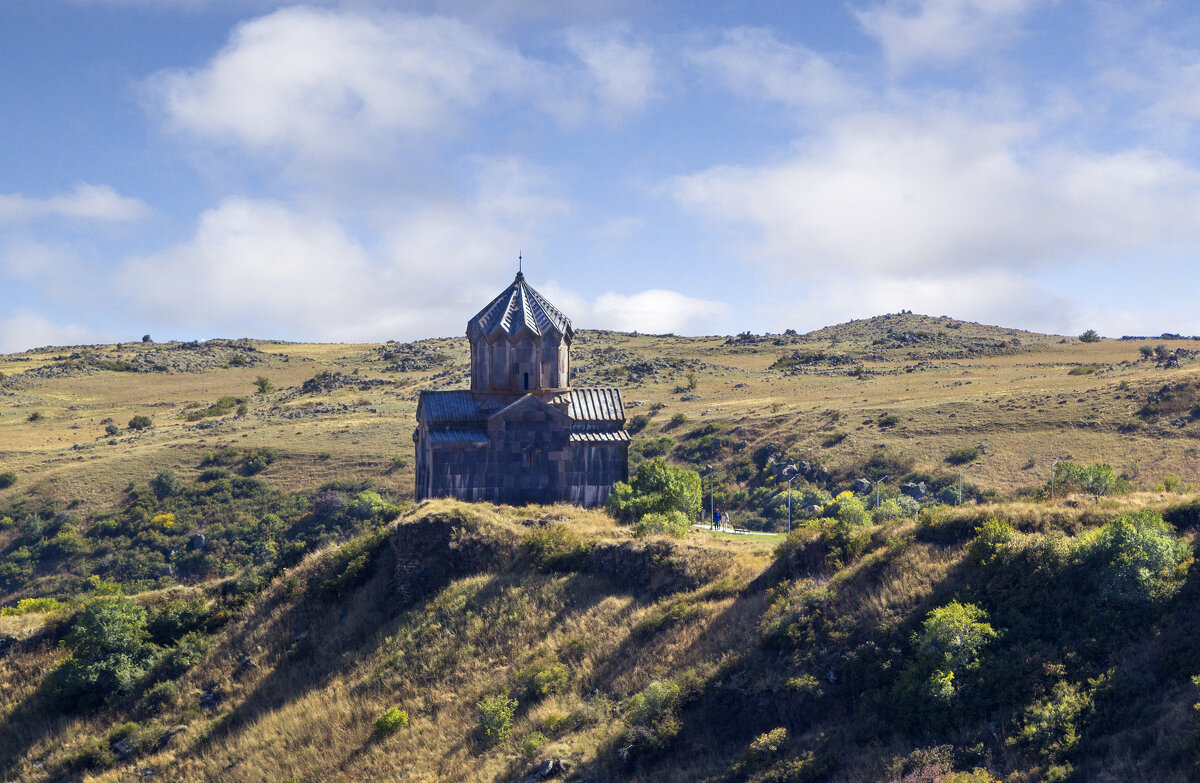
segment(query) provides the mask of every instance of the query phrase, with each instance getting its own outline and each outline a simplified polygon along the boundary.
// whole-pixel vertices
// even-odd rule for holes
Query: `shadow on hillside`
[[[16,776],[18,762],[33,748],[48,737],[60,736],[67,719],[59,716],[47,683],[44,679],[42,684],[27,698],[15,707],[0,723],[0,766],[0,779],[7,780]],[[50,643],[45,639],[36,638],[23,640],[5,653],[10,656],[31,653],[36,646]],[[76,780],[79,776],[66,776],[62,780]]]
[[[793,739],[793,751],[801,744],[814,751],[820,764],[837,763],[824,758],[826,740],[810,742],[802,738],[816,726],[838,726],[866,706],[863,694],[879,690],[880,683],[896,675],[889,658],[907,641],[919,619],[931,609],[949,601],[964,581],[962,565],[952,567],[927,595],[904,611],[908,622],[884,630],[874,623],[860,622],[855,627],[836,631],[847,636],[839,644],[812,651],[821,664],[819,697],[788,687],[788,680],[801,673],[791,661],[793,650],[767,644],[760,624],[772,600],[769,588],[786,580],[812,578],[823,582],[830,576],[822,571],[821,558],[801,551],[777,561],[740,592],[729,607],[703,621],[706,625],[683,651],[672,653],[677,670],[702,661],[725,658],[723,663],[687,702],[679,716],[685,729],[666,752],[638,754],[637,748],[621,747],[625,740],[618,735],[588,764],[572,772],[581,779],[656,778],[670,769],[676,778],[682,770],[694,770],[694,777],[739,779],[731,770],[754,738],[782,726]],[[601,689],[621,672],[670,646],[673,630],[664,629],[648,634],[635,629],[597,672],[590,686]],[[903,551],[879,548],[879,556],[859,565],[852,578],[841,584],[839,589],[864,596],[879,593]],[[887,715],[872,715],[873,725],[889,725]],[[904,727],[891,727],[883,733],[902,732]],[[937,547],[956,546],[957,542],[938,542]],[[887,712],[887,704],[870,706]],[[525,768],[516,765],[514,775]]]

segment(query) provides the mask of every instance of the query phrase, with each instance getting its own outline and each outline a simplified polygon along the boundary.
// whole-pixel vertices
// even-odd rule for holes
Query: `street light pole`
[[[966,471],[973,467],[979,463],[972,463],[958,473],[958,490],[957,505],[961,506],[962,498],[962,488],[963,476]]]
[[[710,529],[716,529],[715,500],[713,490],[713,478],[715,471],[712,465],[705,466],[705,475],[709,478],[710,488],[710,511],[709,515],[710,525]]]
[[[875,483],[875,489],[876,499],[875,508],[878,509],[880,505],[880,484],[890,478],[890,474],[889,476],[885,476],[879,479]]]
[[[797,466],[793,463],[786,466],[780,474],[786,478],[788,490],[787,511],[787,533],[790,534],[792,525],[792,483],[799,475]]]

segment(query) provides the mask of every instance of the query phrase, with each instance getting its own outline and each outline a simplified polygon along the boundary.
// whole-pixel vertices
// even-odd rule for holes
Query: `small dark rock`
[[[133,745],[126,739],[121,739],[111,744],[112,749],[120,761],[124,761],[128,760],[134,756],[136,751]]]

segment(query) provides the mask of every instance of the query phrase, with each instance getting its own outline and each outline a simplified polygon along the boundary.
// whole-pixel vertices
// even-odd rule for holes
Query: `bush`
[[[651,512],[645,515],[634,527],[634,536],[641,537],[656,535],[665,535],[677,538],[684,538],[688,532],[690,525],[689,520],[679,510],[672,510],[666,513]]]
[[[149,416],[139,415],[131,419],[128,424],[128,428],[134,430],[143,430],[152,427],[152,421]]]
[[[1174,595],[1183,584],[1192,560],[1189,547],[1174,536],[1174,532],[1158,512],[1146,509],[1141,511],[1122,515],[1105,525],[1091,542],[1085,543],[1085,557],[1090,556],[1100,562],[1103,582],[1101,588],[1106,599],[1122,604],[1141,604],[1164,600]]]
[[[1055,466],[1053,487],[1056,494],[1060,492],[1078,491],[1099,496],[1129,492],[1129,482],[1119,478],[1109,464],[1099,463],[1084,466],[1061,460]]]
[[[119,433],[119,427],[112,423],[106,425],[105,432],[107,435],[114,436]]]
[[[895,414],[888,414],[881,417],[878,421],[878,426],[885,428],[893,426],[901,422],[901,420],[899,416]]]
[[[174,681],[163,681],[155,685],[146,692],[142,700],[143,705],[151,712],[156,712],[170,706],[177,704],[179,700],[179,687]]]
[[[385,737],[393,734],[408,724],[409,720],[408,713],[394,706],[388,709],[378,717],[374,723],[374,734],[378,737]]]
[[[570,671],[567,666],[551,656],[544,654],[536,657],[519,671],[517,678],[518,682],[529,696],[533,698],[538,698],[565,691],[570,679]]]
[[[267,394],[274,390],[275,388],[272,382],[264,376],[257,376],[254,382],[254,384],[260,394]]]
[[[1101,338],[1095,329],[1089,329],[1079,335],[1079,341],[1086,343],[1092,343],[1099,342]]]
[[[521,748],[522,754],[526,759],[530,759],[536,756],[546,744],[548,740],[545,734],[539,731],[532,731],[521,741]]]
[[[664,750],[681,730],[681,724],[678,714],[684,691],[679,684],[671,681],[655,681],[625,702],[624,710],[629,727],[625,738],[628,745],[644,750],[655,751]]]
[[[70,655],[51,672],[52,685],[63,707],[91,706],[111,696],[127,693],[133,689],[142,676],[153,650],[148,641],[146,610],[129,598],[122,596],[95,596],[85,601],[63,642]]]
[[[605,506],[611,515],[624,522],[640,521],[646,514],[654,513],[666,514],[675,510],[688,519],[696,519],[701,511],[701,484],[699,475],[695,471],[669,466],[661,458],[641,463],[635,476],[629,483],[617,482]]]
[[[14,472],[9,471],[0,473],[0,489],[5,489],[15,484],[17,480],[17,476]]]
[[[758,736],[747,748],[743,760],[744,766],[751,770],[758,769],[764,766],[784,751],[788,743],[788,733],[786,728],[780,727]]]
[[[973,604],[962,604],[954,601],[947,605],[931,611],[923,622],[921,631],[913,637],[913,645],[917,656],[926,669],[932,669],[928,682],[929,691],[936,700],[945,702],[955,698],[963,674],[978,667],[978,657],[983,647],[998,634],[988,623],[988,613]]]
[[[969,463],[979,459],[981,455],[981,450],[977,447],[963,447],[950,452],[945,459],[946,462],[955,465],[959,465]]]
[[[182,484],[174,472],[169,469],[164,469],[151,480],[150,487],[157,499],[161,501],[173,495],[177,494],[182,487]]]
[[[902,518],[911,518],[919,511],[920,505],[918,501],[905,495],[901,495],[884,501],[873,511],[872,516],[876,524]]]
[[[498,694],[482,698],[477,704],[480,715],[481,729],[486,743],[490,746],[494,746],[508,739],[512,731],[513,719],[517,706],[517,701],[506,694]]]

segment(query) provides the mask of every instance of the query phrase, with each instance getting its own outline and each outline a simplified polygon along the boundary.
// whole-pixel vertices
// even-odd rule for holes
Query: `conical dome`
[[[569,346],[574,336],[570,320],[525,282],[523,274],[518,272],[513,283],[468,322],[467,333],[471,348],[472,390],[477,393],[507,395],[562,389],[569,385]]]
[[[539,337],[547,337],[554,331],[570,341],[573,332],[570,320],[534,289],[526,283],[523,274],[518,272],[514,282],[469,321],[467,327],[468,338],[481,333],[491,342],[502,332],[513,338],[524,329]]]

